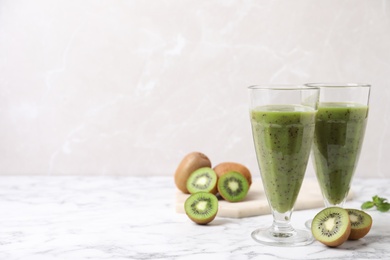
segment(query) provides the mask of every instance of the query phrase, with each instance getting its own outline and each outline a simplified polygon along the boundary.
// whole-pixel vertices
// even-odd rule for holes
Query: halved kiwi
[[[225,174],[231,171],[239,172],[240,173],[245,177],[246,177],[249,185],[250,187],[252,183],[252,177],[250,172],[248,168],[245,166],[239,163],[233,162],[222,162],[215,166],[213,169],[216,173],[218,177],[220,177]]]
[[[217,182],[218,178],[214,170],[209,167],[203,167],[199,169],[198,169],[191,174],[187,181],[186,185],[187,189],[191,194],[203,191],[203,192],[207,192],[215,194],[217,193]]]
[[[345,242],[348,238],[350,234],[351,230],[351,226],[350,219],[348,213],[345,209],[337,207],[328,207],[319,212],[314,218],[312,222],[311,229],[314,237],[320,242],[330,247],[336,247],[340,245]]]
[[[184,157],[178,166],[175,172],[174,177],[175,183],[178,189],[182,191],[183,193],[187,193],[188,194],[189,192],[186,187],[186,184],[188,179],[191,174],[191,173],[200,168],[205,167],[211,167],[211,162],[209,158],[204,154],[199,152],[191,152]]]
[[[218,210],[218,200],[216,196],[210,193],[204,192],[199,192],[189,196],[186,200],[184,205],[185,211],[188,217],[194,222],[198,224],[206,224],[212,221],[216,217]]]
[[[241,173],[233,171],[232,171],[223,175],[218,179],[218,183],[217,186],[219,194],[226,200],[230,202],[238,202],[243,200],[246,196],[248,192],[249,188],[249,184],[247,180]]]
[[[363,211],[355,209],[346,209],[349,215],[349,218],[351,222],[351,232],[348,238],[350,240],[355,240],[359,239],[363,237],[370,231],[372,224],[372,220],[371,216]]]

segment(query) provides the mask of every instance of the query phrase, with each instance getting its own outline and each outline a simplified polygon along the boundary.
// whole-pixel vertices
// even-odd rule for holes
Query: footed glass
[[[305,174],[315,129],[315,119],[319,97],[319,88],[293,85],[273,85],[269,86],[249,86],[250,102],[250,115],[254,144],[264,190],[273,216],[273,224],[269,227],[259,228],[252,232],[253,239],[261,244],[280,246],[300,246],[309,244],[314,241],[310,231],[294,229],[290,223],[292,212]]]
[[[351,184],[358,162],[363,142],[368,117],[370,89],[370,85],[364,84],[348,83],[344,84],[334,83],[314,83],[305,85],[312,87],[319,87],[321,92],[316,121],[314,140],[312,150],[313,159],[316,176],[323,196],[325,207],[336,206],[343,207],[350,189]],[[305,224],[309,229],[312,224],[309,219]]]

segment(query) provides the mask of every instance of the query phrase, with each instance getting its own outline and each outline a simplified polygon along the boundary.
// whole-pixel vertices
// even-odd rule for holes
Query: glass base
[[[252,238],[259,243],[266,245],[275,246],[282,246],[289,247],[298,246],[302,246],[310,244],[314,241],[311,231],[303,230],[299,230],[293,229],[286,231],[275,230],[274,226],[266,228],[259,228],[252,232]]]
[[[305,222],[305,227],[310,230],[311,230],[311,226],[313,219],[310,219]]]

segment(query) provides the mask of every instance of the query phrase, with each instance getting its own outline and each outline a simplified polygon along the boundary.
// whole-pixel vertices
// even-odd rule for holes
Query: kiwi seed
[[[209,158],[205,155],[203,153],[197,152],[192,152],[188,154],[183,158],[175,172],[174,177],[176,187],[184,193],[189,193],[186,186],[187,180],[191,174],[192,173],[196,170],[203,167],[211,167],[211,162]]]
[[[371,216],[363,211],[355,209],[346,209],[349,215],[349,216],[351,223],[351,232],[348,238],[350,240],[356,240],[364,237],[370,231],[372,224],[372,220]]]
[[[202,225],[210,223],[216,217],[218,210],[218,200],[216,196],[210,193],[204,192],[199,192],[189,196],[186,200],[184,205],[185,211],[188,217],[194,222],[198,224],[202,224]]]
[[[223,175],[219,178],[217,186],[219,194],[226,200],[230,202],[237,202],[241,201],[245,198],[247,194],[249,189],[249,185],[247,180],[241,173],[233,171],[232,171]]]
[[[198,169],[191,174],[187,181],[186,185],[187,189],[191,194],[196,193],[202,191],[211,193],[216,194],[217,192],[217,180],[218,178],[214,170],[209,167],[203,167],[199,169]]]

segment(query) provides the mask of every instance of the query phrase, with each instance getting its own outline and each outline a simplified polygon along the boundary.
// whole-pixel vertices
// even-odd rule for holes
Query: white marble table
[[[363,239],[356,241],[349,241],[334,250],[316,242],[308,246],[288,248],[264,246],[256,243],[250,236],[252,230],[259,226],[270,224],[272,219],[269,215],[240,219],[216,218],[209,226],[200,226],[190,222],[186,215],[175,213],[175,188],[171,177],[22,177],[2,176],[0,180],[0,259],[34,260],[59,259],[338,259],[390,259],[390,213],[371,212],[374,222],[371,232]],[[372,180],[355,180],[353,187],[356,194],[355,199],[347,203],[348,207],[359,207],[361,203],[376,194],[390,198],[390,179]],[[294,226],[304,228],[304,221],[313,216],[319,209],[294,212],[292,220]]]

